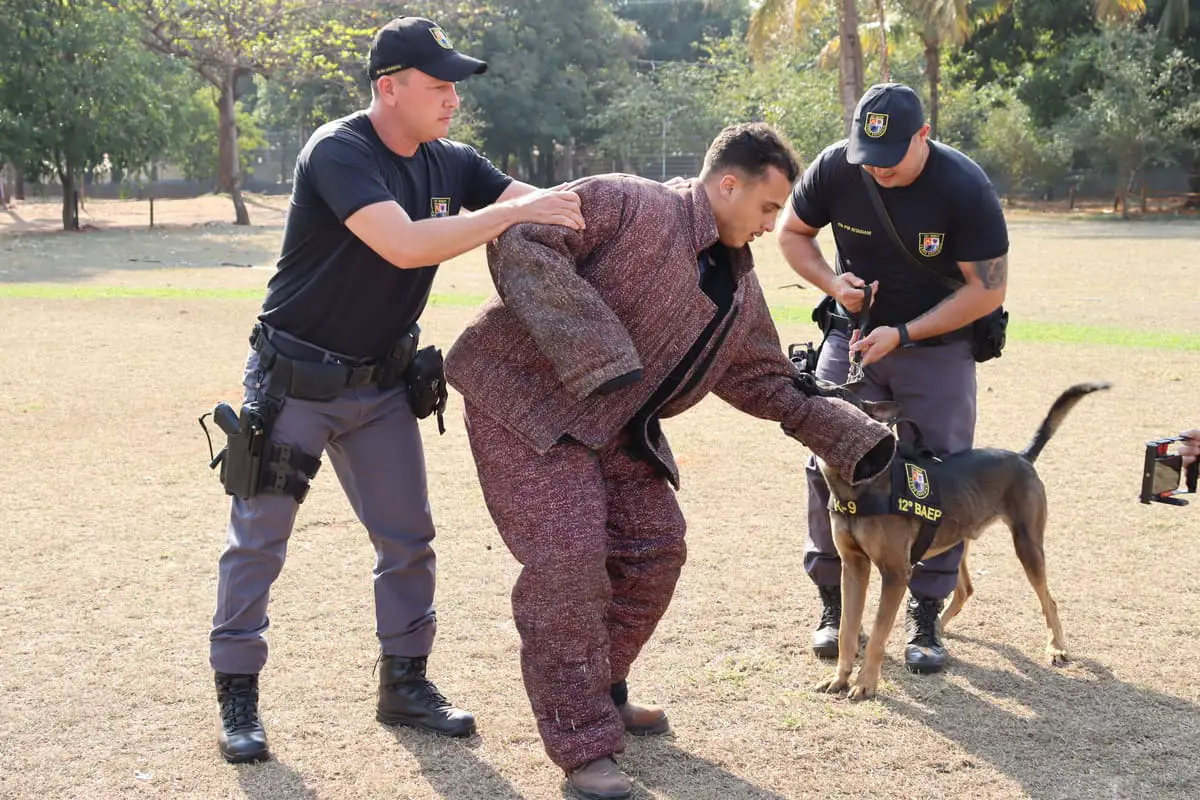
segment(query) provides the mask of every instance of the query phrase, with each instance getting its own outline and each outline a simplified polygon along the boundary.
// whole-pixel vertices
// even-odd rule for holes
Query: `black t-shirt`
[[[918,270],[901,254],[875,211],[861,176],[862,169],[846,161],[846,140],[827,147],[810,165],[793,190],[792,203],[798,217],[814,229],[832,225],[842,270],[869,282],[878,280],[881,286],[871,311],[871,327],[891,325],[909,321],[935,307],[950,291],[930,275]],[[924,170],[910,186],[878,189],[901,240],[913,255],[946,276],[962,283],[962,273],[956,262],[984,261],[1006,255],[1009,247],[1006,225],[998,196],[983,170],[971,159],[950,146],[930,140],[930,153]]]
[[[512,181],[470,146],[444,139],[423,143],[412,157],[398,156],[382,142],[366,114],[360,112],[322,126],[314,133],[298,157],[277,273],[270,280],[260,319],[267,324],[326,349],[356,357],[380,357],[419,318],[427,301],[437,265],[412,269],[398,269],[373,251],[342,223],[357,210],[380,201],[397,201],[413,220],[456,214],[462,208],[475,210],[493,203]]]

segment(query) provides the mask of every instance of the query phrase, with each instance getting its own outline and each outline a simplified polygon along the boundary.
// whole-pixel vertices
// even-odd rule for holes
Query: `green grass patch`
[[[1183,351],[1200,351],[1200,337],[1193,333],[1054,323],[1015,321],[1009,326],[1009,338],[1014,341],[1056,344],[1069,344]],[[258,300],[263,296],[263,289],[239,289],[170,287],[128,287],[84,286],[69,284],[0,284],[0,299],[98,300],[103,299],[248,300]],[[462,293],[433,293],[428,304],[433,308],[465,308],[478,306],[487,299],[487,295]],[[811,324],[811,307],[783,305],[772,308],[772,316],[777,324]]]
[[[1151,330],[1138,330],[1110,327],[1023,321],[1010,323],[1009,334],[1011,338],[1020,341],[1061,344],[1078,344],[1188,351],[1200,351],[1200,336],[1195,333]]]
[[[1008,336],[1011,341],[1155,349],[1181,351],[1200,351],[1200,336],[1194,333],[1150,330],[1138,330],[1113,327],[1022,321],[1014,321],[1009,325]],[[776,324],[811,324],[812,307],[776,306],[770,309]]]

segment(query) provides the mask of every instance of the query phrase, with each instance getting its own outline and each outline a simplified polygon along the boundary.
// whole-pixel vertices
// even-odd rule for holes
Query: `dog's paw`
[[[1069,663],[1070,659],[1067,650],[1053,647],[1047,649],[1048,660],[1052,666],[1062,666]]]
[[[814,690],[819,693],[837,694],[846,690],[849,685],[848,681],[835,676],[821,682],[814,687]]]
[[[868,700],[874,698],[876,693],[874,685],[869,686],[859,683],[850,689],[848,696],[851,701],[859,701]]]

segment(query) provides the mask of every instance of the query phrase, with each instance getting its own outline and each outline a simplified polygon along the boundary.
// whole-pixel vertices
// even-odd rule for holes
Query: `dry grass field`
[[[501,799],[562,797],[561,775],[544,757],[522,687],[507,595],[517,571],[484,509],[457,408],[445,437],[424,427],[440,558],[439,635],[430,669],[446,694],[479,715],[479,736],[451,742],[376,725],[370,545],[330,473],[321,476],[304,506],[272,601],[271,659],[263,675],[263,711],[276,759],[263,765],[230,767],[215,752],[216,708],[206,641],[227,509],[196,418],[218,400],[237,400],[247,335],[274,257],[285,198],[254,198],[252,228],[230,227],[227,200],[156,205],[163,228],[147,229],[145,203],[89,203],[87,234],[50,233],[58,209],[30,204],[0,215],[0,437],[6,455],[0,497],[0,798]],[[667,800],[818,798],[1192,798],[1200,795],[1200,690],[1191,672],[1200,659],[1200,510],[1137,503],[1143,441],[1200,424],[1200,223],[1088,221],[1013,215],[1009,351],[980,368],[980,444],[1022,447],[1057,393],[1073,382],[1106,378],[1115,388],[1081,403],[1038,462],[1052,505],[1046,546],[1051,581],[1075,660],[1063,669],[1044,664],[1042,617],[1003,528],[992,529],[971,552],[976,595],[949,632],[952,666],[940,676],[906,674],[898,633],[890,644],[879,700],[858,704],[810,691],[831,667],[814,660],[806,644],[820,606],[802,567],[805,450],[770,424],[742,416],[713,398],[665,426],[684,470],[680,501],[689,520],[690,557],[673,604],[630,679],[636,698],[666,705],[676,733],[667,739],[630,741],[622,763],[639,784],[639,797]],[[423,324],[427,339],[447,346],[489,289],[481,259],[476,252],[444,266]],[[768,241],[759,248],[760,271],[786,343],[811,338],[814,292],[781,287],[794,281]]]

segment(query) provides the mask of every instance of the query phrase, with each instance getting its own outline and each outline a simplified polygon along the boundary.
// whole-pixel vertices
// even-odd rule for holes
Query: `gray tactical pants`
[[[371,384],[361,389],[346,389],[333,401],[319,402],[287,398],[272,430],[271,441],[294,446],[317,457],[325,451],[356,514],[365,527],[375,549],[374,586],[377,632],[384,654],[414,657],[430,653],[436,626],[434,609],[435,557],[431,544],[435,532],[428,501],[422,440],[403,386],[384,391]],[[281,572],[299,504],[289,495],[261,493],[247,500],[233,498],[226,549],[220,559],[217,602],[210,639],[210,663],[214,670],[233,674],[257,674],[267,661],[268,596],[271,585]],[[247,400],[256,397],[264,383],[257,354],[251,351],[244,378]]]
[[[920,427],[925,444],[939,455],[948,455],[972,448],[976,417],[976,372],[969,339],[941,345],[896,350],[879,362],[867,367],[861,395],[864,400],[895,400],[901,405],[901,416],[912,420]],[[806,472],[808,487],[808,535],[805,554],[805,568],[815,584],[823,586],[840,586],[841,564],[833,540],[828,508],[829,490],[814,460],[810,459]],[[954,589],[963,549],[960,545],[946,552],[916,564],[910,584],[910,591],[915,597],[939,599],[947,597]],[[822,349],[816,373],[818,378],[839,383],[845,382],[849,368],[847,335],[835,331],[831,333]],[[912,441],[911,426],[900,425],[901,438]]]

